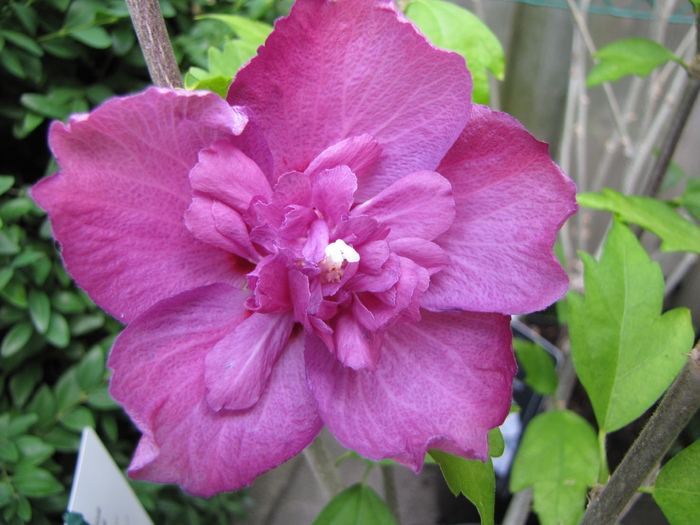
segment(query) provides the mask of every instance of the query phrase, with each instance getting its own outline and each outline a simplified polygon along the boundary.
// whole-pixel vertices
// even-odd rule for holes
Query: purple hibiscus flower
[[[470,458],[487,458],[487,431],[501,423],[509,409],[514,371],[508,316],[542,309],[565,294],[568,279],[551,251],[557,230],[575,210],[574,185],[551,160],[546,149],[509,116],[470,103],[471,80],[462,57],[433,47],[389,2],[381,0],[298,0],[289,17],[280,20],[261,51],[237,76],[225,101],[211,93],[157,89],[107,102],[96,110],[51,127],[50,144],[63,171],[35,186],[32,195],[48,212],[68,271],[101,307],[128,325],[110,352],[111,391],[143,433],[129,472],[133,478],[177,483],[192,493],[206,496],[250,484],[256,476],[301,452],[326,425],[342,444],[371,459],[392,458],[419,471],[429,446]]]

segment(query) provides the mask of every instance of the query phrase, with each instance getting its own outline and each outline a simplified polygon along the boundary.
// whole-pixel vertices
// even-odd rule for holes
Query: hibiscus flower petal
[[[236,410],[249,408],[257,402],[265,389],[271,372],[278,358],[287,345],[294,322],[291,314],[260,314],[254,313],[240,324],[211,350],[205,358],[205,380],[208,390],[207,399],[211,408],[219,412],[222,408]]]
[[[452,184],[456,206],[456,217],[450,229],[434,241],[450,255],[450,266],[432,276],[430,287],[424,296],[421,305],[430,309],[459,309],[520,314],[543,309],[559,299],[567,291],[568,279],[552,251],[557,232],[566,219],[576,211],[575,186],[550,158],[546,144],[537,141],[513,118],[503,113],[493,112],[486,107],[474,105],[470,123],[438,169]]]
[[[219,492],[235,490],[251,483],[256,476],[282,463],[299,452],[314,439],[322,425],[306,385],[303,358],[303,335],[294,337],[275,365],[265,390],[253,409],[213,411],[206,400],[205,357],[212,347],[250,315],[242,306],[246,293],[226,285],[218,284],[190,291],[159,303],[136,319],[118,338],[108,364],[114,371],[111,383],[111,393],[126,409],[144,434],[129,471],[132,478],[179,484],[193,494],[207,497]]]
[[[355,137],[351,137],[332,145],[317,156],[308,167],[305,172],[312,180],[324,170],[343,165],[348,166],[358,179],[365,177],[374,166],[382,151],[376,139],[369,135],[365,134]]]
[[[320,415],[329,429],[343,445],[372,460],[393,459],[418,471],[422,466],[427,449],[436,446],[448,452],[469,458],[486,459],[488,452],[487,431],[501,424],[510,409],[511,387],[516,368],[511,349],[511,335],[508,317],[499,314],[463,313],[436,313],[423,311],[421,323],[403,323],[385,332],[377,370],[354,370],[345,366],[329,353],[325,345],[315,337],[308,337],[305,352],[310,387],[317,402]]]
[[[204,194],[227,205],[240,214],[245,213],[254,197],[258,196],[265,200],[269,200],[272,190],[264,174],[256,163],[247,156],[239,149],[225,141],[220,141],[200,152],[198,164],[193,168],[190,174],[190,180],[195,193]]]
[[[240,134],[248,119],[243,114],[234,112],[217,95],[152,88],[141,94],[109,101],[90,114],[73,117],[67,126],[57,121],[51,126],[49,141],[63,171],[35,185],[31,195],[50,215],[55,238],[61,243],[63,259],[69,272],[97,303],[122,322],[127,322],[160,300],[188,289],[216,282],[243,283],[244,272],[235,256],[199,241],[185,227],[183,216],[192,201],[188,174],[197,161],[198,152],[217,140]]]
[[[434,172],[422,171],[407,175],[393,183],[371,199],[359,205],[352,210],[352,216],[368,215],[389,228],[388,241],[405,237],[416,237],[431,240],[448,229],[455,217],[454,204],[451,185],[444,177]]]
[[[347,138],[368,134],[377,140],[383,151],[372,174],[362,179],[357,199],[367,199],[405,174],[424,169],[435,169],[466,124],[469,116],[471,81],[462,56],[434,48],[389,2],[373,0],[298,0],[293,7],[290,16],[277,22],[274,31],[259,52],[236,76],[227,96],[228,103],[251,107],[270,145],[277,176],[288,171],[304,171],[321,152]],[[293,119],[279,117],[293,114]]]

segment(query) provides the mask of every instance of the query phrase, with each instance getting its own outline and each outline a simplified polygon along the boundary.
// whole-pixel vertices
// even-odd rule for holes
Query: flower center
[[[354,262],[359,262],[360,257],[357,251],[340,239],[326,246],[325,251],[326,257],[318,264],[322,271],[321,280],[325,283],[338,282],[342,279],[347,263]]]

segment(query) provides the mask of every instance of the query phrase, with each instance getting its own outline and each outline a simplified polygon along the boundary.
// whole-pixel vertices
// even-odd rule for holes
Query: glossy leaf
[[[658,475],[653,490],[653,497],[661,509],[671,525],[694,525],[700,515],[700,441],[697,441],[671,459],[662,469]]]
[[[0,355],[7,358],[14,355],[24,348],[34,332],[34,329],[31,323],[27,322],[23,322],[12,327],[6,334],[0,347]]]
[[[669,204],[650,197],[625,196],[613,190],[603,189],[603,193],[584,193],[577,195],[577,200],[582,206],[610,211],[616,214],[624,221],[636,224],[658,235],[662,239],[661,249],[668,252],[681,251],[700,253],[700,228],[677,213]]]
[[[28,297],[28,310],[31,321],[38,332],[44,334],[48,329],[51,316],[51,310],[50,301],[47,295],[43,291],[37,290],[30,290]]]
[[[87,407],[79,406],[74,409],[67,412],[61,417],[60,421],[66,428],[77,432],[81,432],[83,428],[88,427],[95,428],[95,421],[92,412]]]
[[[532,342],[517,338],[514,338],[513,343],[516,356],[520,365],[524,368],[525,374],[524,382],[534,390],[545,395],[552,395],[556,392],[558,381],[553,357],[545,350],[540,346]]]
[[[406,8],[406,14],[431,41],[435,46],[456,52],[465,57],[474,83],[472,96],[475,103],[489,104],[489,85],[487,69],[499,80],[503,80],[505,73],[505,61],[503,49],[498,39],[493,33],[476,15],[457,5],[439,0],[415,0],[410,2]]]
[[[593,56],[599,60],[587,77],[587,86],[591,87],[608,81],[613,82],[618,80],[624,76],[635,74],[641,77],[648,75],[651,71],[660,65],[670,61],[683,62],[666,47],[656,42],[647,39],[637,38],[631,38],[616,41],[602,48]]]
[[[64,348],[70,343],[70,330],[67,322],[63,316],[57,312],[52,312],[48,329],[45,335],[46,339],[52,344],[60,348]]]
[[[312,525],[395,525],[396,521],[391,511],[386,504],[371,487],[363,484],[356,484],[335,496],[321,512],[314,521]]]
[[[81,389],[86,391],[97,384],[101,380],[105,373],[105,360],[104,355],[99,347],[96,347],[91,350],[81,359],[76,372],[77,381]]]
[[[680,370],[686,359],[684,355],[692,348],[694,335],[689,312],[686,308],[678,308],[662,314],[664,283],[660,265],[651,261],[637,239],[627,226],[616,221],[609,233],[600,262],[581,252],[585,267],[584,277],[585,297],[573,292],[569,293],[571,350],[575,369],[591,400],[599,427],[605,434],[617,430],[640,416],[657,400]]]
[[[542,525],[577,525],[583,513],[588,488],[596,482],[599,466],[599,457],[596,433],[589,423],[575,413],[568,411],[555,411],[541,414],[535,417],[526,428],[511,471],[510,488],[513,493],[533,486],[533,507]]]
[[[456,496],[462,493],[476,506],[480,516],[482,525],[494,525],[495,493],[495,476],[492,462],[490,458],[486,463],[476,460],[469,460],[438,450],[432,449],[428,452],[433,458],[439,464],[445,480],[452,493]]]
[[[18,436],[16,443],[22,458],[22,462],[33,465],[39,465],[54,454],[54,447],[47,443],[37,436],[29,435]]]
[[[16,471],[13,479],[16,490],[20,494],[29,497],[43,497],[57,494],[63,491],[63,487],[49,471],[30,465],[26,465]]]

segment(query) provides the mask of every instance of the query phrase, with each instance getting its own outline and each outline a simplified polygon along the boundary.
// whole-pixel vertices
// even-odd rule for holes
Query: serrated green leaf
[[[582,193],[577,195],[577,200],[582,206],[610,211],[616,214],[624,221],[636,224],[652,232],[662,239],[661,249],[668,252],[681,251],[700,253],[700,228],[688,220],[679,215],[669,204],[650,197],[626,196],[607,188],[601,193]]]
[[[469,460],[438,450],[430,449],[429,453],[433,458],[439,464],[445,480],[452,493],[456,496],[462,493],[476,506],[480,516],[482,525],[494,525],[495,495],[495,476],[492,462],[490,458],[486,463],[476,460]]]
[[[13,477],[14,485],[18,493],[27,497],[45,497],[63,492],[63,487],[49,471],[31,465],[27,465],[16,471]]]
[[[519,362],[523,367],[525,371],[525,383],[538,392],[545,395],[554,395],[556,391],[558,383],[554,360],[550,354],[540,346],[532,342],[517,338],[514,338],[513,342],[514,350]]]
[[[256,20],[234,15],[216,14],[209,14],[198,17],[204,19],[206,18],[219,20],[227,24],[238,36],[242,40],[257,46],[263,45],[265,41],[274,28],[270,25]]]
[[[578,524],[584,509],[588,488],[596,482],[599,466],[598,444],[595,431],[587,421],[570,411],[555,411],[541,414],[535,417],[526,428],[512,467],[510,483],[511,492],[515,492],[533,486],[533,507],[542,525],[573,525]]]
[[[700,515],[700,441],[697,441],[671,459],[660,471],[653,488],[653,497],[661,509],[671,525],[694,525]]]
[[[208,64],[210,76],[217,77],[219,76],[232,79],[243,65],[256,55],[257,51],[257,46],[248,42],[240,40],[232,40],[225,43],[223,52],[216,48],[209,49],[208,54]]]
[[[573,292],[569,293],[571,350],[575,369],[590,398],[601,431],[608,433],[623,427],[644,413],[660,396],[680,370],[693,343],[694,334],[688,309],[678,308],[662,314],[664,283],[661,269],[657,263],[652,262],[632,232],[622,223],[615,221],[608,235],[600,262],[581,252],[585,265],[584,277],[585,297]]]
[[[54,447],[47,443],[37,436],[29,435],[22,435],[17,438],[16,443],[22,458],[22,463],[34,465],[39,465],[54,454]]]
[[[95,421],[92,413],[86,406],[79,406],[74,409],[66,413],[61,417],[60,421],[67,429],[79,432],[84,428],[87,427],[95,428]]]
[[[68,324],[64,317],[57,312],[52,312],[50,319],[49,326],[45,334],[46,339],[52,344],[60,348],[64,348],[70,343],[70,329]]]
[[[14,355],[25,347],[35,330],[30,322],[23,322],[12,327],[6,334],[0,347],[0,355],[6,358]]]
[[[505,72],[505,61],[503,49],[498,39],[493,33],[477,16],[463,8],[452,3],[439,0],[415,0],[410,2],[406,8],[406,14],[431,41],[436,46],[456,52],[464,57],[472,74],[474,87],[473,100],[478,103],[489,104],[489,89],[487,69],[498,79],[503,80]]]
[[[51,314],[51,309],[49,297],[43,291],[37,290],[30,290],[28,297],[28,310],[31,321],[38,332],[44,334],[48,330]]]
[[[695,220],[700,221],[700,178],[691,178],[686,181],[686,186],[684,191],[680,198],[680,203],[692,216]]]
[[[223,98],[225,98],[233,78],[229,78],[219,76],[200,80],[193,80],[192,76],[189,81],[186,81],[186,88],[192,90],[206,90],[215,93]]]
[[[672,61],[683,63],[668,48],[656,42],[641,38],[629,38],[614,42],[602,48],[593,56],[601,61],[594,66],[587,78],[587,86],[591,87],[608,81],[613,82],[618,80],[624,76],[635,74],[641,77],[648,75],[651,71],[660,65]]]
[[[314,521],[312,525],[396,525],[396,520],[386,504],[371,487],[361,484],[356,484],[335,496],[321,512]]]
[[[15,177],[8,175],[2,175],[0,178],[0,195],[5,194],[8,190],[12,188],[15,182]]]

